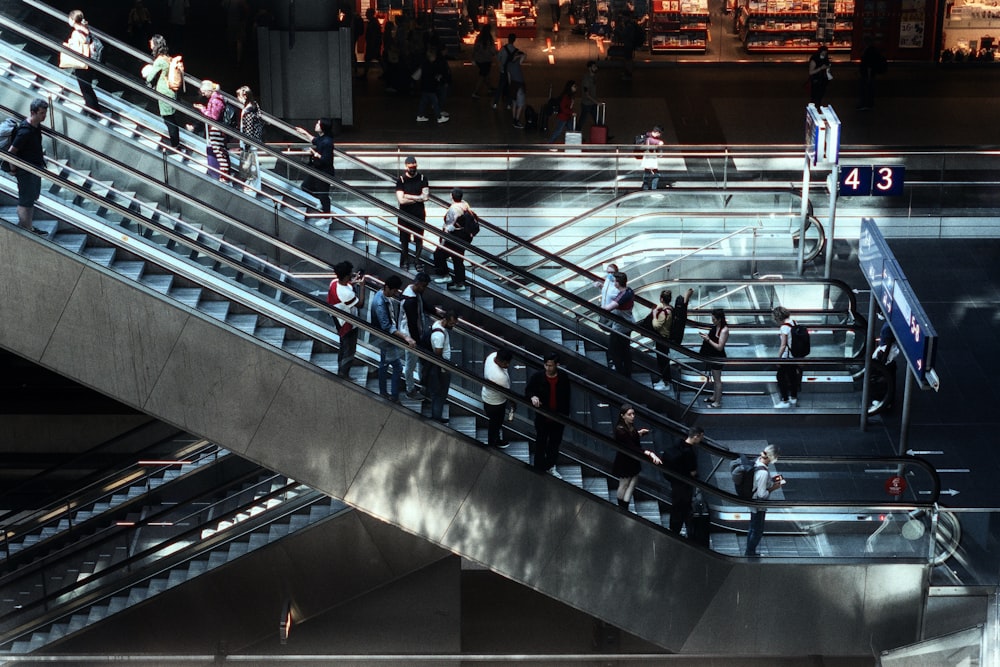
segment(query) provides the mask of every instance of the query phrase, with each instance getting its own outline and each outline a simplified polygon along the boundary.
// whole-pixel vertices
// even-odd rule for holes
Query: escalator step
[[[286,329],[282,327],[259,327],[253,332],[256,337],[273,346],[279,348],[283,346],[284,340],[286,333]]]
[[[226,321],[231,303],[227,301],[203,301],[198,306],[198,310],[199,310],[220,321]]]
[[[311,358],[314,345],[314,340],[291,340],[289,341],[285,341],[282,347],[286,351],[302,359],[307,361]]]
[[[171,297],[193,308],[197,306],[202,294],[202,288],[173,288],[168,293]]]
[[[169,293],[173,280],[173,276],[168,274],[148,274],[143,276],[140,282],[154,290],[163,294]]]
[[[588,477],[583,479],[582,484],[582,488],[605,501],[610,501],[609,487],[607,479],[603,477]]]
[[[83,256],[93,262],[105,267],[109,267],[115,256],[116,252],[116,248],[110,247],[89,247],[84,249]]]
[[[113,270],[131,280],[136,281],[140,279],[145,267],[146,262],[141,261],[123,260],[113,262],[111,266]]]
[[[75,254],[80,254],[86,243],[86,235],[77,233],[59,232],[52,238],[56,243]]]
[[[563,334],[562,330],[556,329],[541,329],[539,332],[543,337],[557,345],[562,345],[563,338]]]
[[[252,335],[257,327],[258,315],[254,314],[230,314],[227,319],[226,322],[239,330]]]

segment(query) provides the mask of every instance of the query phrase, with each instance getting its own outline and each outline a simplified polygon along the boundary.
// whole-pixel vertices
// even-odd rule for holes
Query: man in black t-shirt
[[[406,170],[396,181],[396,197],[401,211],[411,217],[424,221],[426,217],[424,202],[429,199],[429,184],[427,178],[418,171],[416,158],[411,156],[405,159]],[[415,247],[414,263],[419,271],[423,246],[423,229],[409,222],[401,215],[398,220],[400,247],[400,267],[408,271],[412,265],[409,254],[409,246],[412,239]]]
[[[49,106],[47,101],[41,98],[36,98],[31,103],[29,117],[20,123],[16,129],[9,151],[13,154],[44,170],[45,164],[42,142],[41,124],[46,118]],[[12,165],[18,185],[18,198],[17,213],[19,226],[43,235],[44,231],[34,228],[32,223],[35,204],[40,195],[41,187],[41,177]]]
[[[704,429],[699,426],[694,426],[689,429],[686,437],[676,442],[661,454],[664,466],[678,475],[688,478],[697,479],[697,458],[694,446],[700,443],[704,437]],[[680,533],[682,526],[687,525],[687,534],[690,539],[693,529],[690,521],[692,513],[692,505],[694,489],[691,485],[682,483],[670,477],[671,491],[671,507],[669,529],[676,533]]]

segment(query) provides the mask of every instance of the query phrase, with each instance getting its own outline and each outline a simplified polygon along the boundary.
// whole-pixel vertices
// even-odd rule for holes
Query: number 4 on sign
[[[839,196],[865,196],[871,194],[872,176],[872,167],[866,166],[845,166],[841,168],[839,181]]]

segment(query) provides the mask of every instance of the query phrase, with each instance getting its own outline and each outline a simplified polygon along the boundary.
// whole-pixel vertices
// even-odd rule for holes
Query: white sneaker
[[[441,111],[439,116],[450,117],[450,113],[446,111]]]
[[[653,389],[659,391],[665,391],[667,388],[667,386],[662,380],[657,382],[657,383],[653,385]]]
[[[450,276],[436,276],[431,280],[435,283],[441,284],[442,283],[446,283],[451,280]]]
[[[549,474],[558,479],[562,480],[563,478],[562,476],[555,467],[552,467],[548,472]]]
[[[798,401],[798,399],[794,397],[793,397],[789,399],[790,404],[793,406],[797,405]]]
[[[417,116],[416,118],[416,122],[428,122],[429,118],[425,116]]]
[[[784,401],[779,401],[775,406],[776,409],[783,409],[791,407],[791,403],[783,400]]]
[[[446,115],[442,115],[438,117],[437,121],[439,124],[448,122],[450,119],[450,117]]]

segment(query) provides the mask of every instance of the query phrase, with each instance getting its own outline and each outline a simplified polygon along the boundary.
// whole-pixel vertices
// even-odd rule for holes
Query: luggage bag
[[[590,144],[606,144],[608,140],[608,129],[606,123],[606,103],[601,103],[597,106],[596,117],[596,123],[590,129]]]

